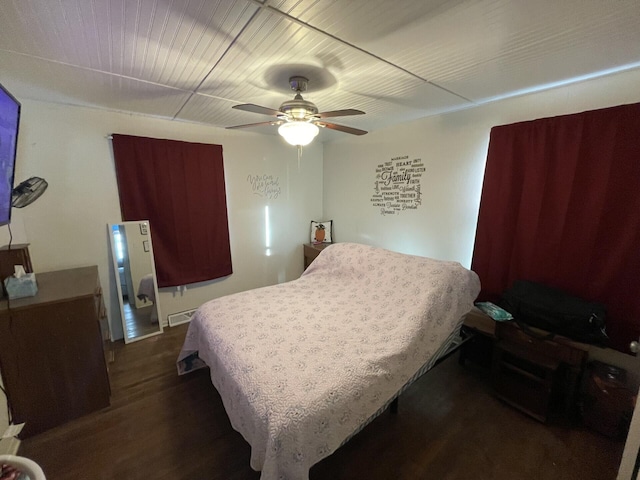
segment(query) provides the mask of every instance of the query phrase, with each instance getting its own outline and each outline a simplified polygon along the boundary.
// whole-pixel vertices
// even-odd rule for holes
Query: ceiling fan
[[[290,144],[300,146],[308,145],[318,133],[320,128],[327,128],[355,135],[365,135],[366,131],[338,124],[326,122],[322,119],[342,116],[361,115],[366,112],[354,109],[345,109],[319,113],[318,109],[314,103],[303,99],[302,93],[307,90],[308,78],[300,76],[294,76],[289,79],[290,88],[297,93],[293,100],[285,101],[277,110],[253,104],[246,104],[236,105],[231,108],[235,109],[277,117],[278,120],[226,127],[230,129],[243,128],[266,125],[279,125],[278,132]]]

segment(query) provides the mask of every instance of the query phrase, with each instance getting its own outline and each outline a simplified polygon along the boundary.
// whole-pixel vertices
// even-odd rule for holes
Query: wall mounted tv
[[[0,225],[10,224],[12,205],[12,195],[14,176],[21,105],[0,83]]]

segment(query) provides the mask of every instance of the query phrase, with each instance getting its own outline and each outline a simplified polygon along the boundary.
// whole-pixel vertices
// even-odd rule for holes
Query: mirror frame
[[[151,236],[151,229],[149,220],[141,220],[139,221],[125,221],[117,223],[111,223],[107,225],[114,271],[116,287],[120,311],[121,320],[123,331],[123,336],[125,344],[131,343],[163,333],[163,319],[159,302],[159,296],[152,241]],[[145,224],[147,231],[148,251],[151,264],[151,272],[153,276],[153,281],[155,297],[155,306],[158,318],[158,330],[147,334],[138,336],[131,338],[127,336],[127,328],[124,310],[122,287],[118,270],[118,263],[113,231],[113,226],[130,226],[135,225],[141,227]]]

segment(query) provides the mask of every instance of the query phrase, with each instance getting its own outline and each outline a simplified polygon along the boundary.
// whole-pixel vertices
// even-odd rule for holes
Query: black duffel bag
[[[525,332],[533,334],[526,326],[535,327],[551,333],[551,338],[555,333],[580,342],[604,346],[608,338],[605,332],[606,307],[600,303],[592,302],[570,295],[563,291],[540,283],[524,280],[518,280],[507,290],[503,294],[500,306],[513,315],[514,319]]]

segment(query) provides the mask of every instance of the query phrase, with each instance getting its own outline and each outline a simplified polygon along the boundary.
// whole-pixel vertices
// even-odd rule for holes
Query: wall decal
[[[374,207],[380,208],[381,215],[396,215],[405,210],[416,210],[422,203],[421,178],[426,169],[421,158],[409,159],[408,155],[395,157],[377,166],[374,187],[374,192],[371,198],[371,202]]]
[[[281,192],[281,188],[279,182],[279,177],[275,177],[272,175],[262,174],[264,175],[253,175],[249,174],[246,181],[250,184],[254,195],[256,195],[270,199],[277,199]]]

